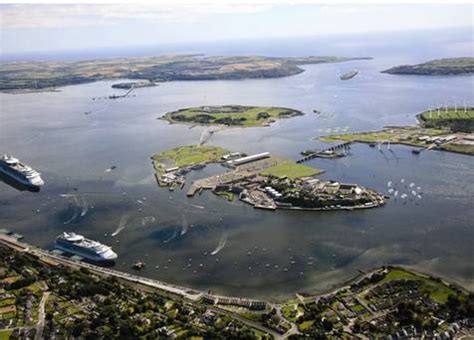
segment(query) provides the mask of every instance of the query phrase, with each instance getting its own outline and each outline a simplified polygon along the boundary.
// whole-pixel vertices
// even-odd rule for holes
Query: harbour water
[[[46,184],[39,192],[19,191],[0,181],[0,227],[25,235],[25,241],[44,248],[51,248],[57,235],[64,231],[73,231],[112,246],[119,256],[115,269],[130,271],[133,263],[140,260],[146,263],[141,275],[183,285],[230,295],[277,298],[304,291],[325,289],[355,275],[358,271],[385,264],[405,264],[474,287],[473,241],[474,237],[474,157],[435,151],[412,154],[411,148],[400,146],[379,149],[360,144],[352,145],[350,156],[338,159],[314,159],[305,164],[326,170],[322,178],[360,184],[387,193],[389,181],[397,184],[400,191],[408,191],[409,183],[415,183],[421,198],[393,198],[382,208],[350,212],[258,211],[238,201],[229,202],[208,192],[188,199],[186,193],[192,180],[222,171],[217,165],[193,172],[183,190],[170,191],[157,187],[150,159],[151,154],[177,146],[198,143],[205,127],[169,124],[156,118],[169,111],[190,106],[228,104],[286,106],[306,112],[304,116],[280,121],[270,127],[225,129],[215,132],[206,143],[250,154],[266,151],[296,160],[300,158],[299,152],[324,146],[312,138],[346,129],[350,132],[374,129],[387,125],[416,124],[415,115],[429,107],[464,102],[474,105],[472,76],[437,77],[397,76],[379,73],[388,67],[438,57],[432,50],[421,56],[408,47],[394,56],[374,56],[375,60],[304,66],[304,73],[288,78],[227,81],[172,82],[134,91],[136,96],[114,100],[91,99],[124,92],[110,88],[115,80],[61,88],[59,92],[20,94],[0,94],[0,151],[13,154],[40,171]],[[360,70],[358,76],[342,82],[339,75],[352,69]],[[364,50],[353,49],[344,54],[365,55]],[[326,114],[321,117],[313,113],[314,108]],[[459,46],[460,54],[469,50]]]

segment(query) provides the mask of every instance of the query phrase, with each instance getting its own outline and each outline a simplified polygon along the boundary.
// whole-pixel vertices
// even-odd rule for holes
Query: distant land
[[[162,118],[172,123],[187,123],[211,125],[217,125],[239,126],[246,127],[268,125],[281,118],[288,118],[303,115],[303,113],[297,110],[288,108],[276,107],[242,106],[243,105],[224,105],[220,106],[204,106],[182,109],[172,112],[166,113]]]
[[[51,89],[62,86],[85,83],[109,79],[138,79],[159,82],[178,80],[215,80],[283,77],[297,74],[305,71],[297,65],[342,62],[353,60],[361,60],[373,59],[369,57],[353,58],[329,56],[289,57],[285,58],[258,56],[207,56],[195,54],[187,55],[167,55],[152,57],[140,57],[101,59],[78,61],[21,61],[0,63],[0,91],[9,92],[15,92],[27,90],[40,90]]]
[[[465,57],[461,58],[448,58],[429,61],[425,63],[413,65],[405,65],[397,66],[383,71],[381,73],[414,75],[453,75],[474,73],[474,58],[470,57]]]

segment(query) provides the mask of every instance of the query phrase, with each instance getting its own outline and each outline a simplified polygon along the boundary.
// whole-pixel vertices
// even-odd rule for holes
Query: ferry
[[[356,76],[359,72],[357,70],[353,70],[351,71],[341,75],[340,78],[342,80],[348,80]]]
[[[6,175],[21,184],[33,187],[39,187],[44,185],[44,182],[41,177],[39,172],[38,172],[29,166],[21,162],[16,158],[12,156],[8,155],[4,155],[0,160],[0,172]]]
[[[96,262],[113,261],[119,256],[112,250],[112,248],[99,242],[88,239],[81,235],[76,234],[72,232],[64,232],[56,238],[55,244],[55,248],[80,257]]]

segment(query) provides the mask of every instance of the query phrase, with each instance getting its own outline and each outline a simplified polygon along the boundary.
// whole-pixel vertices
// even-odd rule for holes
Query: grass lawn
[[[410,272],[406,271],[402,269],[392,269],[381,282],[387,282],[392,280],[405,279],[419,281],[423,282],[420,288],[420,292],[425,292],[429,294],[430,298],[437,302],[442,304],[446,303],[449,295],[457,296],[456,292],[441,282],[436,281],[432,279],[423,277]]]
[[[314,323],[314,320],[308,320],[310,321],[305,321],[299,325],[298,324],[298,328],[302,331],[303,331],[310,328]]]
[[[2,307],[15,304],[16,300],[15,298],[6,298],[8,299],[4,299],[0,301],[0,307]]]
[[[269,176],[294,178],[298,178],[312,176],[322,173],[322,171],[318,169],[289,161],[287,162],[270,167],[259,173],[264,176]]]
[[[227,200],[231,202],[234,201],[235,197],[235,194],[231,192],[225,191],[215,191],[214,193],[219,196],[225,197]]]
[[[427,145],[422,141],[418,140],[419,137],[424,136],[431,136],[446,135],[447,131],[439,129],[430,128],[408,127],[400,127],[398,128],[386,128],[378,131],[362,132],[355,133],[324,136],[318,139],[324,142],[329,142],[346,141],[368,143],[383,142],[398,143],[423,147]]]
[[[474,153],[474,145],[466,145],[451,143],[447,144],[445,144],[440,147],[443,149],[449,151],[473,155]]]
[[[474,109],[470,108],[465,111],[464,113],[464,109],[465,108],[461,107],[457,109],[457,113],[453,108],[448,108],[447,113],[445,109],[441,109],[439,115],[437,110],[433,110],[431,113],[428,111],[421,114],[422,118],[426,121],[433,120],[456,119],[462,119],[460,120],[469,119],[474,119]]]
[[[0,330],[0,340],[8,340],[13,332],[13,329],[3,329],[5,330]]]
[[[242,126],[244,127],[266,125],[273,122],[278,119],[300,115],[303,114],[299,111],[287,108],[276,107],[243,106],[237,105],[227,105],[223,106],[210,106],[187,108],[165,114],[164,119],[174,122],[209,124],[221,124]]]
[[[238,314],[241,316],[250,320],[256,321],[258,322],[262,320],[262,315],[264,314],[258,313],[239,312]]]
[[[157,163],[161,164],[163,168],[178,167],[182,167],[204,162],[210,162],[219,160],[224,155],[230,153],[228,150],[219,147],[202,145],[204,146],[194,145],[190,145],[188,146],[179,147],[169,150],[163,151],[152,156],[152,159]]]

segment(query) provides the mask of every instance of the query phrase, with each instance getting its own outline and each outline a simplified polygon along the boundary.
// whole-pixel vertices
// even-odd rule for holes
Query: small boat
[[[134,263],[132,266],[133,269],[140,270],[144,268],[145,267],[145,263],[141,261],[137,261],[139,262]]]
[[[412,153],[415,154],[420,154],[421,150],[419,149],[412,149]]]
[[[370,148],[371,147],[375,147],[376,145],[376,143],[369,143]]]

